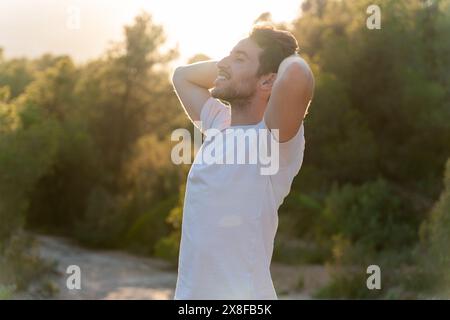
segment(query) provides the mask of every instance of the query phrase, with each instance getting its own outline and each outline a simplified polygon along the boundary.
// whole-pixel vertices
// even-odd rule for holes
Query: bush
[[[273,256],[273,260],[278,262],[295,265],[304,264],[320,264],[325,262],[327,258],[329,253],[326,249],[314,242],[307,242],[296,239],[285,239],[279,236],[275,242]]]
[[[332,255],[330,263],[332,281],[316,294],[318,298],[378,298],[413,297],[402,286],[404,280],[403,273],[413,262],[412,250],[416,244],[416,228],[415,221],[410,213],[412,210],[395,187],[380,179],[358,186],[346,185],[341,188],[335,186],[326,199],[324,210],[321,217],[322,225],[321,235],[329,244]],[[368,266],[374,264],[380,266],[382,274],[382,290],[368,290],[366,284],[367,276],[366,271]]]
[[[151,255],[155,254],[155,246],[159,240],[169,234],[169,227],[166,223],[166,220],[172,208],[176,205],[178,197],[177,195],[168,198],[160,202],[153,208],[138,217],[128,230],[125,237],[125,245],[134,251],[139,253]],[[159,252],[162,251],[160,247]]]
[[[325,206],[322,216],[322,235],[326,237],[333,237],[347,240],[354,246],[360,247],[361,254],[368,256],[395,248],[400,249],[414,244],[417,239],[415,220],[408,204],[403,199],[392,185],[383,180],[372,181],[359,186],[345,185],[341,188],[335,186],[326,199]]]
[[[4,286],[0,285],[0,300],[6,300],[11,299],[13,294],[14,288],[13,286]]]
[[[299,192],[293,189],[290,194],[287,196],[279,210],[279,229],[282,234],[286,236],[312,240],[315,238],[317,222],[319,216],[322,209],[322,199],[314,194],[312,195]]]
[[[55,122],[51,121],[47,121],[40,118],[41,122],[27,128],[0,134],[0,244],[0,250],[1,252],[2,241],[6,241],[18,230],[23,226],[25,218],[25,214],[29,204],[28,194],[33,188],[37,181],[48,171],[52,164],[58,148],[58,144],[59,128]],[[0,127],[0,132],[5,128]]]
[[[7,296],[17,290],[18,291],[25,290],[31,282],[37,279],[53,270],[53,265],[42,260],[37,252],[33,238],[25,233],[18,231],[5,243],[3,252],[0,253],[0,288],[3,287],[3,295]]]
[[[155,256],[159,257],[166,260],[170,262],[176,266],[178,263],[179,251],[179,247],[181,238],[181,234],[173,232],[169,235],[161,239],[156,243],[155,248]]]
[[[179,250],[181,238],[181,232],[183,213],[183,207],[186,184],[182,184],[179,189],[178,198],[176,205],[172,209],[167,217],[166,222],[170,227],[171,231],[169,235],[164,237],[158,241],[155,247],[155,255],[167,260],[177,266],[178,262]]]
[[[346,272],[342,271],[338,273],[336,272],[332,273],[332,278],[329,284],[314,293],[314,298],[321,299],[325,298],[328,299],[370,299],[379,298],[381,294],[380,290],[368,290],[366,286],[367,274],[362,269],[352,272]]]
[[[421,238],[423,246],[426,251],[426,258],[422,260],[422,266],[425,272],[429,274],[429,278],[433,278],[436,280],[429,279],[430,285],[437,284],[436,290],[445,292],[448,296],[450,293],[450,273],[449,269],[450,263],[450,178],[450,158],[447,162],[444,177],[444,188],[439,199],[432,209],[428,220],[424,222],[421,228]]]
[[[103,188],[97,187],[91,193],[88,201],[86,213],[83,218],[78,221],[75,225],[74,235],[80,242],[86,245],[96,247],[116,247],[124,231],[126,224],[126,217],[120,210],[121,207],[117,198],[116,198]]]

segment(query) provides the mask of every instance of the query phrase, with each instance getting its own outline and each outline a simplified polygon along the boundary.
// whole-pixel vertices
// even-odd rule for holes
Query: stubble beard
[[[244,90],[238,90],[235,84],[230,84],[223,88],[215,87],[211,92],[211,97],[219,99],[227,102],[233,107],[237,107],[244,106],[248,105],[253,98],[255,94],[255,90],[253,90],[245,85],[242,86]]]

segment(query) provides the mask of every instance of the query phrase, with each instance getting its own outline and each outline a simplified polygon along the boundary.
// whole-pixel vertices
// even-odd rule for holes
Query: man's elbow
[[[290,79],[291,80],[298,81],[304,83],[313,84],[314,81],[312,72],[307,64],[302,60],[298,61],[296,61],[292,63],[287,67],[285,72],[284,75],[285,77]]]
[[[285,86],[290,86],[293,90],[297,92],[301,92],[308,98],[307,100],[312,99],[314,88],[314,77],[309,67],[306,63],[300,63],[294,62],[287,68],[282,76],[281,82],[283,82]]]
[[[173,73],[171,78],[172,82],[172,83],[175,87],[176,85],[183,77],[183,66],[180,66],[176,67]]]

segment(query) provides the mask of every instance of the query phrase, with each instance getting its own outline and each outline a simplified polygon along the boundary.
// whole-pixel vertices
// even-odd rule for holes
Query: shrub
[[[416,230],[415,221],[411,216],[411,209],[398,193],[394,187],[383,180],[372,181],[359,186],[345,185],[341,188],[335,186],[326,199],[325,206],[322,216],[322,235],[329,237],[337,236],[348,241],[354,246],[362,248],[361,253],[370,256],[385,250],[398,249],[409,246],[414,244],[416,239]]]
[[[167,217],[166,222],[170,227],[171,231],[169,235],[164,237],[158,241],[155,247],[155,254],[158,256],[167,260],[177,266],[178,260],[180,243],[181,239],[181,232],[183,213],[183,207],[186,184],[182,184],[180,187],[176,204],[172,209]]]
[[[4,249],[0,256],[0,287],[3,287],[3,295],[7,296],[17,290],[18,291],[25,290],[32,281],[36,280],[43,275],[48,273],[53,270],[53,265],[41,259],[36,249],[34,239],[30,236],[20,231],[13,234],[8,241],[5,242]]]
[[[170,262],[176,266],[178,263],[179,251],[179,247],[181,238],[181,234],[173,232],[167,236],[162,238],[156,243],[155,248],[155,256],[159,257],[166,260]]]
[[[402,288],[403,272],[413,261],[411,250],[416,244],[416,229],[415,220],[409,215],[412,210],[394,186],[381,179],[358,186],[346,185],[340,188],[335,186],[326,199],[324,210],[321,217],[322,225],[321,236],[327,239],[332,255],[329,266],[331,270],[331,282],[316,294],[318,298],[349,298],[408,297],[408,293]],[[382,274],[382,290],[368,290],[366,283],[368,276],[366,272],[368,266],[374,264],[380,266]]]
[[[154,207],[147,212],[141,214],[128,230],[125,237],[126,246],[130,247],[134,251],[145,254],[153,255],[155,252],[155,246],[159,240],[169,234],[169,228],[166,222],[166,220],[171,210],[176,204],[178,198],[176,194],[160,202]]]
[[[421,238],[423,246],[426,251],[426,258],[421,260],[421,266],[425,269],[422,271],[428,274],[427,278],[430,285],[434,284],[437,285],[435,289],[439,291],[443,291],[450,295],[450,273],[449,269],[450,265],[450,181],[450,158],[447,162],[444,177],[444,188],[439,199],[434,206],[431,211],[429,219],[422,224],[421,229]]]
[[[96,247],[113,247],[117,246],[119,240],[124,231],[125,225],[125,217],[120,210],[119,200],[112,195],[107,191],[100,187],[96,187],[91,193],[88,200],[87,209],[84,217],[75,224],[75,228],[74,235],[80,242],[86,245]]]

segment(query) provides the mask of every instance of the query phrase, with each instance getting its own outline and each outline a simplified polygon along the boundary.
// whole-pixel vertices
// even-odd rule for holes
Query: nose
[[[220,61],[217,62],[217,68],[220,69],[227,69],[227,57],[222,58]]]

